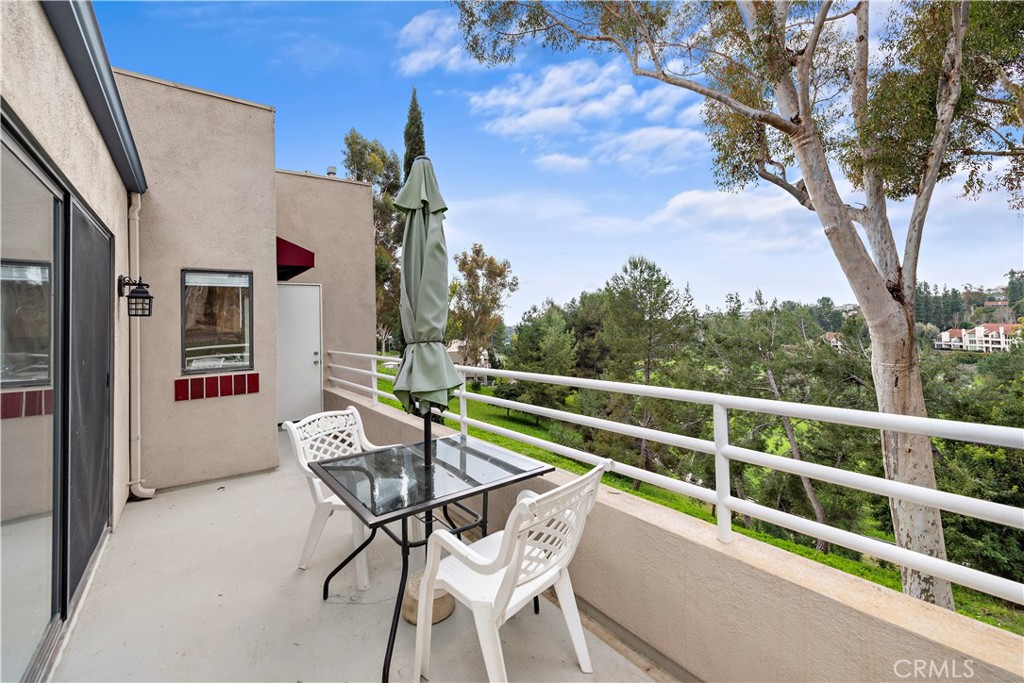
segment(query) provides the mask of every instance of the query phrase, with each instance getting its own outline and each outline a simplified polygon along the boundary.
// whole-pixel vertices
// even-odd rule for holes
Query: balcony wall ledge
[[[570,571],[583,610],[665,670],[708,681],[868,681],[968,679],[974,681],[1024,681],[1024,638],[921,601],[738,534],[730,544],[719,543],[714,525],[617,490],[603,487]],[[384,443],[422,438],[421,420],[341,390],[325,390],[325,406],[339,408],[356,405],[373,440]],[[491,529],[500,527],[510,510],[520,487],[510,487],[490,494]],[[540,480],[531,480],[527,485],[540,493],[573,479],[573,475],[560,469]]]

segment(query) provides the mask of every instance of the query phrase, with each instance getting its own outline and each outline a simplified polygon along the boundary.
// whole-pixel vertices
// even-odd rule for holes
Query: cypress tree
[[[426,154],[422,112],[418,103],[415,86],[413,87],[404,134],[405,149],[403,182],[408,178],[413,162],[417,156]]]

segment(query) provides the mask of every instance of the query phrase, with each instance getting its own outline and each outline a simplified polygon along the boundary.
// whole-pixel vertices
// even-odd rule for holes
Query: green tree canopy
[[[413,162],[417,156],[425,155],[426,151],[424,127],[422,113],[418,101],[415,87],[413,86],[404,133],[405,151],[403,169],[403,178],[408,178]]]
[[[400,328],[400,274],[398,266],[398,250],[401,243],[403,227],[401,213],[396,210],[393,199],[401,187],[399,163],[397,153],[387,149],[378,139],[368,140],[352,128],[344,139],[344,167],[352,179],[369,183],[372,189],[372,201],[375,238],[375,295],[377,335],[383,354],[384,344],[391,333]]]
[[[449,336],[460,337],[466,342],[466,363],[476,366],[492,335],[502,324],[501,314],[507,297],[518,289],[518,278],[512,274],[511,265],[507,260],[499,260],[487,254],[481,244],[474,243],[471,250],[454,256],[459,275],[452,282],[452,291]]]

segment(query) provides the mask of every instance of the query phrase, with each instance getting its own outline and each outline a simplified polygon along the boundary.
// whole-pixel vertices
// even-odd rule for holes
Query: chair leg
[[[327,520],[332,513],[332,506],[329,504],[317,504],[314,510],[304,547],[300,558],[299,565],[299,569],[306,569],[325,526]]]
[[[568,571],[563,569],[559,578],[554,585],[555,590],[578,660],[581,670],[585,673],[592,673],[593,670],[584,633]]]
[[[474,605],[473,613],[489,682],[494,683],[507,683],[508,679],[505,666],[498,628],[493,618],[493,614],[490,605]]]
[[[370,584],[368,567],[367,552],[364,550],[355,558],[357,590],[364,591],[368,589]],[[357,548],[362,544],[365,539],[365,533],[366,529],[356,515],[350,512],[349,514],[352,525],[353,547]]]
[[[421,581],[417,617],[413,682],[419,683],[421,675],[425,678],[429,678],[432,625],[432,614],[430,610],[433,603],[432,596],[434,589],[434,578],[425,573]]]

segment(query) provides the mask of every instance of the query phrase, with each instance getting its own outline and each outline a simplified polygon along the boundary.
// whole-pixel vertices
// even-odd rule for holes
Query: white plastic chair
[[[305,543],[299,562],[299,569],[306,569],[328,519],[335,511],[342,511],[350,515],[355,548],[364,541],[365,526],[334,493],[330,491],[309,467],[309,462],[376,449],[377,447],[366,439],[360,417],[355,408],[340,411],[330,411],[314,414],[296,423],[289,421],[282,423],[290,438],[292,448],[307,479],[315,506]],[[366,590],[369,586],[368,566],[365,553],[361,553],[355,560],[358,590]]]
[[[429,676],[431,629],[431,597],[436,587],[443,588],[472,610],[489,681],[508,681],[498,630],[507,620],[549,587],[554,587],[581,670],[587,674],[593,671],[567,567],[571,561],[583,532],[586,517],[594,506],[601,475],[610,468],[612,460],[606,461],[574,481],[541,495],[528,491],[521,492],[504,529],[467,546],[446,530],[434,531],[428,542],[427,562],[420,588],[413,681]],[[451,553],[444,561],[440,558],[442,549]]]

